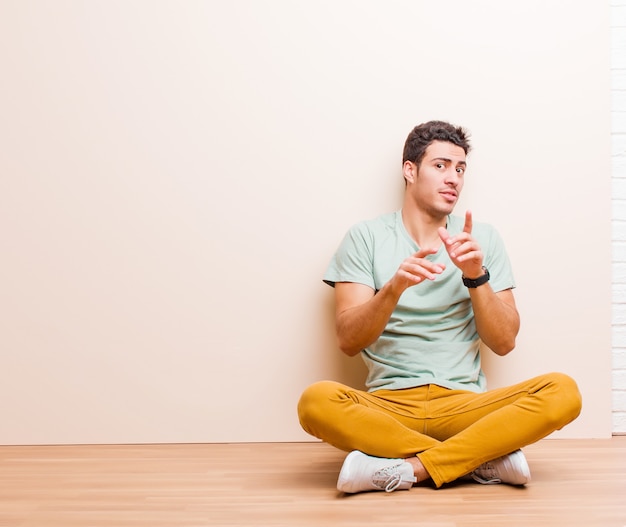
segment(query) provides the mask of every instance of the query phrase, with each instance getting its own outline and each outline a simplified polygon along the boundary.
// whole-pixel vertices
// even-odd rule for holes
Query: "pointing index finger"
[[[472,214],[470,210],[467,210],[465,214],[465,222],[463,230],[463,232],[470,234],[471,234],[472,229],[473,225],[472,218]]]
[[[413,255],[416,258],[423,258],[426,256],[437,253],[437,250],[432,248],[423,248]]]

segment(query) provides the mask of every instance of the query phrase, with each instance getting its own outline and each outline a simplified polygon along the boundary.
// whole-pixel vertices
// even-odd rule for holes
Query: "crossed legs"
[[[302,427],[310,434],[344,451],[359,450],[367,454],[383,458],[403,458],[412,464],[417,481],[431,478],[438,487],[470,472],[483,463],[504,455],[538,440],[561,428],[576,418],[581,411],[581,396],[574,380],[564,374],[550,373],[511,386],[480,393],[446,389],[432,384],[403,390],[380,390],[373,392],[356,390],[336,382],[324,381],[313,384],[304,391],[298,405],[298,413]]]

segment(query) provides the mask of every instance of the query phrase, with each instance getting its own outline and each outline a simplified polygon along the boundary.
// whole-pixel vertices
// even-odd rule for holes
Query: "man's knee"
[[[328,418],[328,406],[331,400],[341,386],[340,384],[332,381],[319,381],[307,387],[302,394],[297,406],[299,420],[303,429],[310,434],[315,435],[316,424]]]
[[[582,407],[582,397],[576,382],[573,378],[565,374],[555,372],[548,375],[549,379],[554,391],[552,418],[554,419],[556,428],[560,428],[577,418],[581,411]]]

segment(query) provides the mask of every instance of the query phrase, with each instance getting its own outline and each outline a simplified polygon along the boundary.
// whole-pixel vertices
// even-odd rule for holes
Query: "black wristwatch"
[[[483,266],[482,268],[484,272],[483,275],[475,279],[470,279],[463,276],[462,279],[465,286],[469,288],[476,288],[484,284],[489,281],[490,277],[489,272],[487,268]]]

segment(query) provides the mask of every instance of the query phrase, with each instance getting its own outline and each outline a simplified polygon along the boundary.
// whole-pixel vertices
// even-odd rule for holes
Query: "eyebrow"
[[[438,158],[433,158],[432,161],[443,161],[448,163],[452,163],[452,160],[448,158],[440,157],[436,157]],[[465,166],[468,164],[464,161],[459,161],[458,164],[461,165]]]

